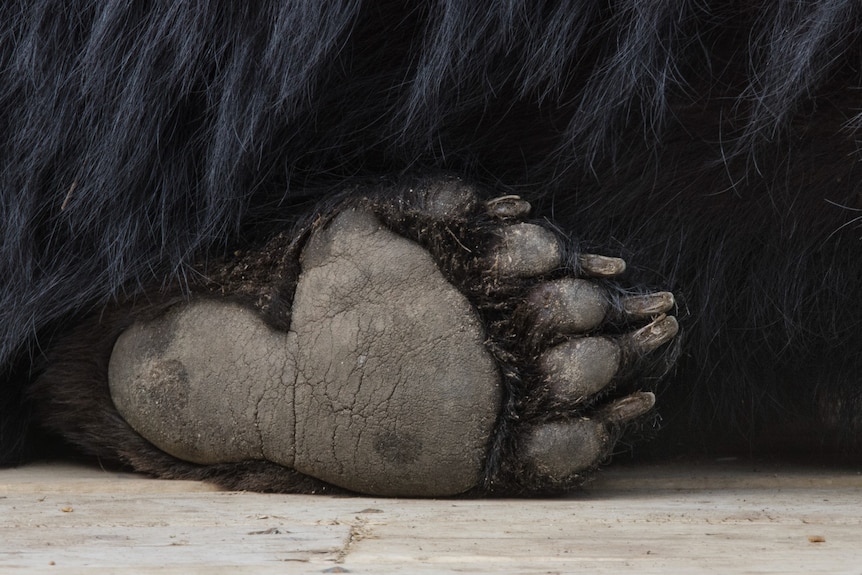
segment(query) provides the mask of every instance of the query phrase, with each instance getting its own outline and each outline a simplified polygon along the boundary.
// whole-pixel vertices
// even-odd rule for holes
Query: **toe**
[[[552,486],[564,485],[576,478],[578,474],[594,468],[609,454],[615,442],[614,428],[644,415],[654,406],[655,398],[652,393],[638,392],[611,404],[594,417],[552,422],[539,425],[529,430],[522,448],[522,456],[526,465],[545,482]]]
[[[605,425],[598,421],[584,418],[569,421],[548,423],[537,426],[528,433],[523,449],[523,455],[526,465],[544,480],[553,484],[563,483],[579,472],[593,468],[609,450],[612,443],[610,434]]]
[[[660,316],[655,321],[635,331],[617,338],[599,337],[581,337],[568,340],[547,350],[539,357],[538,366],[546,379],[549,394],[558,402],[577,404],[587,401],[593,396],[611,386],[615,378],[624,366],[629,367],[645,355],[651,353],[672,339],[678,333],[678,323],[673,316]]]
[[[491,254],[490,268],[492,272],[504,277],[529,277],[541,275],[557,269],[561,265],[562,255],[561,246],[552,232],[538,225],[523,223],[519,223],[501,228],[499,242]]]
[[[410,209],[417,210],[425,217],[433,221],[448,221],[464,219],[473,211],[480,201],[474,188],[457,178],[445,178],[435,181],[426,187],[420,187],[410,190],[410,195],[404,200]]]
[[[568,278],[542,283],[533,289],[517,312],[526,318],[528,333],[546,335],[582,333],[597,329],[605,319],[609,306],[605,291],[598,286],[586,280]]]
[[[539,366],[548,379],[549,391],[556,400],[567,402],[578,403],[597,393],[609,385],[619,370],[622,356],[621,349],[617,343],[609,339],[601,337],[584,337],[570,340],[554,347],[542,354],[539,359]]]

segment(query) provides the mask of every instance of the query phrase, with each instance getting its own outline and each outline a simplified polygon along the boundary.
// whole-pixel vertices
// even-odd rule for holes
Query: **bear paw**
[[[267,461],[350,491],[379,495],[444,496],[472,492],[523,493],[565,489],[577,484],[608,455],[628,426],[652,410],[655,397],[639,386],[677,330],[671,293],[631,294],[614,283],[625,266],[623,260],[593,255],[572,255],[559,234],[546,224],[525,222],[531,206],[514,195],[481,202],[474,190],[455,179],[437,179],[408,189],[385,190],[343,202],[311,223],[294,250],[300,266],[288,292],[257,299],[251,304],[227,297],[202,296],[129,326],[115,342],[108,369],[109,394],[121,416],[140,435],[174,458],[206,467],[255,460]],[[264,302],[274,299],[293,301],[277,322]]]

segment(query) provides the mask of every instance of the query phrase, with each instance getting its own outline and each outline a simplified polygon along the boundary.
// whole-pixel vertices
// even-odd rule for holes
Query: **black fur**
[[[570,1],[557,3],[460,1],[388,2],[337,1],[164,3],[152,8],[135,3],[35,1],[0,6],[0,203],[3,219],[0,274],[0,460],[13,463],[25,455],[33,426],[26,390],[55,338],[114,298],[189,278],[195,262],[286,228],[319,200],[347,187],[404,172],[446,171],[527,197],[590,248],[628,258],[633,283],[671,288],[681,300],[684,357],[658,402],[666,418],[665,446],[693,437],[696,450],[739,442],[757,449],[767,429],[785,428],[813,434],[812,447],[839,441],[854,452],[862,419],[862,308],[857,299],[862,282],[859,242],[862,51],[862,8],[852,0],[729,2]]]

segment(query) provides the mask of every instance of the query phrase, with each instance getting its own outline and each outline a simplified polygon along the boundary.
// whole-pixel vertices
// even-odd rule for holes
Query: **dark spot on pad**
[[[150,369],[149,378],[141,378],[141,393],[147,393],[161,397],[169,397],[176,407],[184,407],[188,400],[187,392],[188,384],[188,373],[183,363],[177,360],[169,359],[170,360],[154,361]]]
[[[387,461],[397,464],[408,464],[417,461],[422,449],[422,442],[417,438],[411,434],[401,434],[393,432],[378,434],[374,447],[375,451],[379,454]]]

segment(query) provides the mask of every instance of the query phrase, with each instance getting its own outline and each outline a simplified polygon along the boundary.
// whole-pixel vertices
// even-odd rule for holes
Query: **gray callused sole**
[[[264,458],[350,490],[385,495],[449,495],[463,492],[478,484],[501,399],[498,371],[483,345],[484,331],[471,305],[442,275],[428,254],[416,244],[382,228],[373,215],[349,210],[312,238],[302,253],[302,271],[296,291],[290,332],[272,331],[253,311],[225,301],[203,300],[174,309],[157,320],[135,324],[118,338],[109,364],[110,393],[119,412],[135,430],[159,448],[180,459],[205,464]]]

